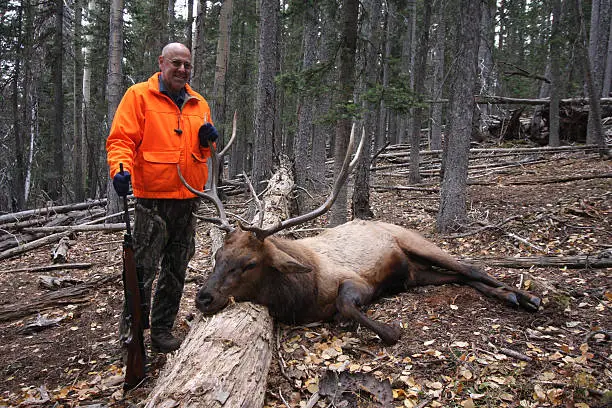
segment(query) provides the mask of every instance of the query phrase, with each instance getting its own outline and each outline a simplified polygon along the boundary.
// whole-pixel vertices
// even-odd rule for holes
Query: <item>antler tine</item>
[[[265,229],[252,226],[243,226],[243,229],[255,233],[258,239],[262,240],[271,235],[284,229],[298,225],[311,220],[323,214],[329,210],[334,203],[342,186],[346,181],[350,173],[356,164],[361,153],[365,137],[365,128],[363,131],[360,143],[353,160],[351,162],[351,155],[355,142],[355,124],[353,124],[348,145],[347,150],[342,167],[336,179],[331,193],[323,204],[316,209],[308,213],[300,215],[296,217],[285,220]]]
[[[232,135],[226,146],[224,148],[219,154],[219,159],[223,158],[225,154],[233,143],[236,137],[237,121],[237,111],[235,111],[234,114],[233,120]]]
[[[206,191],[200,191],[189,185],[182,175],[179,164],[177,164],[177,169],[180,180],[188,190],[202,198],[204,198],[212,202],[219,214],[219,218],[208,218],[207,221],[213,223],[226,232],[230,232],[235,229],[230,225],[225,212],[224,206],[219,197],[217,188],[219,177],[219,163],[228,149],[236,138],[236,134],[237,112],[234,113],[232,136],[224,149],[219,153],[217,153],[214,143],[209,141],[209,147],[211,155],[210,165],[212,169],[211,174],[211,188]]]

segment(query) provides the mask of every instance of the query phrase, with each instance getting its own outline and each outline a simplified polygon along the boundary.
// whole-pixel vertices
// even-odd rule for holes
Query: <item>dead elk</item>
[[[197,294],[196,305],[203,314],[210,315],[222,310],[232,297],[237,301],[249,301],[267,306],[272,316],[282,322],[291,324],[327,320],[340,316],[356,322],[372,330],[387,344],[396,344],[400,335],[399,328],[369,318],[361,309],[381,297],[398,293],[415,286],[454,283],[469,285],[489,296],[495,297],[515,307],[520,306],[529,311],[538,311],[541,299],[524,291],[508,286],[472,265],[461,263],[416,232],[386,222],[357,220],[326,230],[318,236],[294,240],[271,235],[282,229],[312,219],[328,209],[323,205],[313,212],[284,222],[269,229],[251,226],[234,229],[225,222],[220,222],[228,232],[223,246],[215,254],[215,266],[208,280]],[[334,190],[326,203],[333,202],[338,186],[344,182],[355,161],[345,160],[344,174],[337,179]],[[199,192],[202,196],[211,199],[205,193]]]

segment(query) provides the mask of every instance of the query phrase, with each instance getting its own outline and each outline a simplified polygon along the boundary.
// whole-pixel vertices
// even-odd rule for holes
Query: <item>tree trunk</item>
[[[186,45],[190,50],[192,49],[193,39],[193,0],[187,0],[187,18],[185,30]]]
[[[72,154],[72,169],[74,196],[75,201],[83,201],[85,197],[84,194],[84,182],[82,170],[82,132],[83,124],[82,120],[83,104],[83,65],[82,42],[82,0],[75,0],[74,5],[74,56],[73,91],[74,96],[73,117],[73,144],[74,148]]]
[[[207,8],[207,2],[203,0],[198,0],[197,6],[195,30],[195,36],[191,50],[193,63],[192,78],[190,83],[193,88],[201,91],[203,83],[203,76],[202,72],[204,68],[203,62],[205,49],[205,37],[204,33],[205,25],[205,20]]]
[[[271,174],[274,156],[275,98],[276,90],[274,80],[278,55],[277,32],[279,20],[279,0],[262,0],[260,10],[259,65],[255,122],[255,138],[253,156],[253,182],[257,193],[262,191],[266,187],[260,183],[269,178]]]
[[[87,179],[87,170],[90,164],[88,161],[89,156],[87,146],[94,143],[92,140],[93,136],[90,131],[91,105],[92,107],[91,96],[91,77],[92,73],[91,60],[91,51],[93,36],[88,33],[85,38],[85,45],[82,51],[83,65],[82,90],[83,99],[82,100],[82,132],[81,136],[82,144],[81,146],[82,150],[81,155],[82,173],[80,177],[83,180],[85,188],[84,197],[93,197],[95,194],[95,180]],[[89,0],[87,8],[87,19],[88,23],[91,21],[96,5],[94,0]],[[87,184],[84,180],[88,180]]]
[[[236,408],[243,407],[263,407],[268,372],[273,350],[272,320],[264,306],[247,303],[238,303],[207,319],[198,318],[175,356],[170,360],[160,374],[155,387],[149,395],[146,408],[179,406]]]
[[[551,79],[551,99],[549,113],[549,146],[554,147],[560,146],[559,123],[559,104],[561,85],[560,60],[561,46],[563,40],[560,33],[561,0],[553,0],[552,7],[552,25],[551,30],[550,53]]]
[[[606,67],[605,67],[608,48],[608,40],[610,29],[611,0],[592,0],[589,42],[589,52],[590,72],[593,84],[591,89],[591,85],[587,84],[587,89],[589,96],[593,91],[596,98],[609,96],[602,93],[604,76]],[[599,144],[598,135],[599,131],[597,121],[601,122],[601,113],[598,117],[595,110],[591,110],[588,121],[587,140],[587,144]]]
[[[12,93],[11,97],[12,101],[11,105],[13,122],[12,124],[14,136],[14,147],[15,167],[13,172],[14,179],[11,193],[9,195],[10,202],[6,205],[14,211],[22,209],[25,204],[25,134],[21,125],[23,116],[20,110],[20,106],[23,101],[27,100],[27,93],[24,98],[20,98],[20,87],[19,82],[21,78],[21,60],[22,58],[19,45],[23,36],[29,35],[23,31],[22,26],[24,10],[21,6],[18,10],[18,27],[17,29],[19,41],[15,51],[14,68],[14,73],[11,80],[12,84]],[[27,79],[22,82],[27,84]]]
[[[123,41],[123,14],[124,0],[112,0],[110,10],[109,49],[109,63],[107,83],[107,98],[108,102],[107,111],[108,123],[111,124],[122,96],[122,75]],[[120,199],[116,194],[112,186],[112,180],[109,179],[106,185],[106,196],[109,198],[107,208],[107,214],[111,214],[119,212],[120,206]]]
[[[450,116],[451,120],[444,151],[444,172],[441,187],[440,207],[437,219],[437,227],[439,231],[448,232],[465,222],[466,216],[467,174],[469,149],[472,130],[472,121],[474,106],[473,92],[477,77],[477,57],[479,42],[479,33],[481,9],[479,0],[461,0],[457,30],[457,44],[455,51],[457,56],[450,109]]]
[[[444,75],[445,67],[444,60],[446,44],[446,15],[445,11],[447,6],[446,1],[443,1],[437,13],[437,23],[434,30],[435,40],[435,46],[433,47],[432,62],[433,67],[432,84],[432,90],[431,92],[433,100],[441,99],[443,95],[444,83]],[[431,118],[430,122],[431,136],[429,147],[434,150],[440,150],[442,146],[443,104],[435,103],[431,108]]]
[[[589,120],[593,127],[587,133],[587,144],[594,144],[599,146],[601,156],[610,156],[604,139],[601,118],[601,113],[599,97],[599,89],[597,89],[593,78],[591,65],[586,48],[586,31],[584,21],[584,16],[582,12],[582,0],[576,0],[575,3],[578,13],[580,21],[581,40],[578,47],[582,55],[581,59],[583,66],[590,104]],[[591,117],[593,121],[591,123]]]
[[[393,25],[393,16],[394,6],[393,2],[387,2],[388,11],[384,14],[386,18],[385,33],[383,42],[384,46],[384,51],[382,59],[382,84],[384,90],[389,86],[389,66],[391,55],[391,29]],[[374,150],[377,151],[381,149],[388,140],[388,127],[389,119],[388,110],[385,105],[384,99],[381,98],[379,108],[379,123],[378,127],[379,131],[375,139]]]
[[[602,94],[605,98],[612,95],[612,33],[612,20],[609,25],[610,25],[609,33],[608,38],[608,45],[606,61],[606,67],[603,81]]]
[[[311,151],[314,147],[314,126],[313,122],[315,105],[315,100],[308,88],[300,98],[298,117],[298,127],[297,134],[294,140],[293,152],[296,184],[300,187],[297,194],[298,212],[307,212],[312,206],[312,195],[315,185],[325,182],[324,178],[320,180],[313,179],[309,171],[313,166],[311,161],[312,157]],[[302,69],[303,73],[311,69],[316,61],[316,56],[318,25],[318,5],[315,0],[309,7],[305,7],[303,14],[303,54]]]
[[[429,47],[429,35],[432,7],[430,2],[424,2],[423,26],[420,29],[421,34],[419,38],[415,59],[414,70],[415,74],[414,79],[414,92],[416,97],[420,100],[424,99],[426,76],[427,61],[426,59]],[[421,134],[421,125],[425,111],[423,107],[415,107],[413,110],[414,115],[412,125],[410,141],[411,149],[411,158],[409,172],[409,180],[411,184],[417,184],[421,182],[421,178],[419,172],[419,157]]]
[[[335,6],[332,2],[324,1],[320,3],[321,5],[321,24],[320,45],[318,51],[318,59],[323,64],[327,65],[323,78],[323,85],[325,89],[332,89],[336,77],[337,71],[333,68],[334,66],[337,31],[336,14],[337,10]],[[311,177],[315,180],[325,181],[326,168],[325,164],[328,154],[327,146],[329,143],[331,155],[334,145],[333,128],[331,124],[325,122],[315,124],[311,160],[312,165],[311,172]],[[316,97],[316,109],[315,117],[319,118],[323,118],[331,109],[333,97],[331,92],[324,92]],[[320,192],[323,190],[324,185],[322,184],[317,186]]]
[[[352,100],[355,83],[355,60],[357,37],[357,27],[359,4],[358,0],[344,0],[342,8],[343,14],[341,24],[342,33],[341,38],[339,70],[340,78],[338,104],[348,109],[339,113],[343,118],[337,121],[335,134],[334,157],[334,174],[338,174],[342,167],[348,146],[351,129],[351,119],[349,118],[348,105]],[[332,207],[329,219],[331,226],[339,225],[346,222],[347,218],[347,187],[345,184],[339,191],[336,201]]]
[[[233,0],[225,0],[222,4],[219,19],[219,36],[217,44],[217,53],[216,57],[214,81],[212,95],[211,111],[213,112],[221,136],[225,135],[224,126],[226,115],[226,79],[229,62],[230,52],[230,42],[232,23]],[[223,147],[223,140],[221,137],[219,149]]]
[[[356,170],[352,200],[352,212],[354,218],[367,219],[374,217],[370,204],[370,162],[372,141],[377,133],[377,104],[370,101],[363,101],[364,113],[363,126],[365,130],[363,150]],[[365,65],[361,70],[365,72],[361,93],[369,91],[368,87],[377,83],[378,66],[377,61],[381,43],[381,20],[382,16],[381,9],[381,3],[377,0],[363,1],[368,18],[363,25],[363,37],[368,39],[365,44],[363,63]]]
[[[63,189],[63,178],[64,156],[63,152],[64,140],[63,124],[64,110],[63,73],[63,44],[64,4],[63,0],[55,0],[56,10],[55,31],[53,67],[51,67],[54,86],[53,127],[52,158],[52,168],[48,172],[49,178],[48,189],[48,193],[51,198],[55,200],[61,200]]]

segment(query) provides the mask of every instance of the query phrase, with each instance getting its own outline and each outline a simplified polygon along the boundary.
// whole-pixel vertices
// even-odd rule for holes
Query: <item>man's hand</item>
[[[113,179],[113,186],[119,197],[123,197],[127,196],[129,191],[129,184],[131,179],[131,175],[128,171],[124,171],[116,174]]]
[[[204,147],[208,147],[208,142],[216,142],[219,136],[218,132],[214,126],[210,123],[204,123],[200,128],[198,133],[200,145]]]

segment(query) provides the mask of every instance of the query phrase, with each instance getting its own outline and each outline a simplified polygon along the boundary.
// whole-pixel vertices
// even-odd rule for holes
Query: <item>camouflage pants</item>
[[[144,199],[138,198],[136,202],[134,229],[134,255],[137,273],[142,279],[144,288],[143,299],[143,311],[144,327],[149,329],[149,314],[151,318],[150,328],[154,331],[170,331],[177,316],[182,295],[188,263],[195,251],[195,232],[196,220],[192,213],[197,210],[199,199],[176,200],[158,199]],[[120,328],[120,338],[126,339],[129,329],[126,324],[127,306],[125,303]],[[151,308],[151,299],[153,284],[159,273]]]

